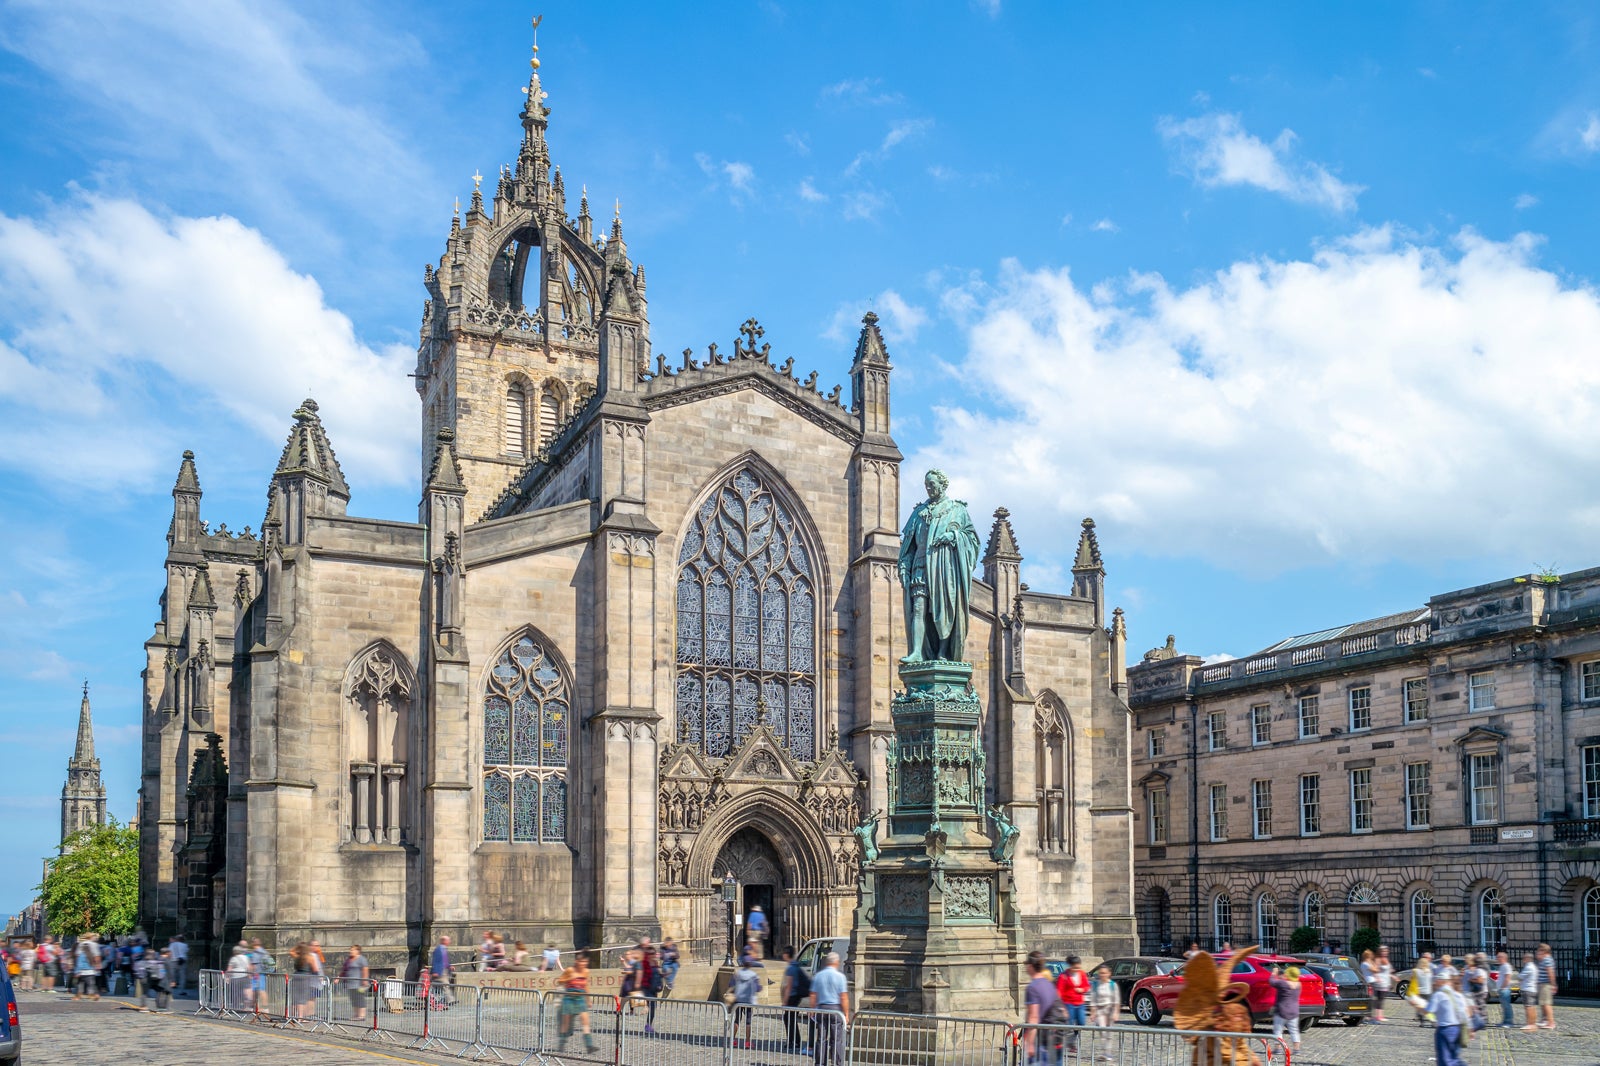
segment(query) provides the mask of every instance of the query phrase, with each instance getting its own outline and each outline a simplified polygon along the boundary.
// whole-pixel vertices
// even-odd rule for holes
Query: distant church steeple
[[[62,792],[61,850],[72,833],[91,825],[103,825],[107,822],[106,795],[101,779],[100,763],[95,754],[91,712],[87,681],[84,682],[75,749],[68,765],[66,780]]]

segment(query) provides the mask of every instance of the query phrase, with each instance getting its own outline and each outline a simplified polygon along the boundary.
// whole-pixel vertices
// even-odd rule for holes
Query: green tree
[[[1320,933],[1314,926],[1299,926],[1290,933],[1289,951],[1296,954],[1315,951],[1320,943],[1321,937]]]
[[[1377,929],[1369,928],[1362,928],[1354,931],[1350,938],[1349,950],[1351,954],[1358,956],[1367,949],[1375,952],[1382,943],[1382,936]]]
[[[67,838],[65,854],[52,861],[38,890],[52,933],[71,938],[92,931],[116,934],[132,931],[136,918],[138,882],[138,829],[111,820],[107,825],[85,827]]]

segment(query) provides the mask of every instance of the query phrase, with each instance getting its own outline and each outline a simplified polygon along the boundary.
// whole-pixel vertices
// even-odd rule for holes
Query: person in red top
[[[1072,1026],[1086,1026],[1088,1022],[1086,998],[1090,988],[1090,981],[1079,956],[1071,955],[1067,958],[1068,968],[1060,974],[1057,980],[1057,992],[1068,1013],[1068,1024]]]

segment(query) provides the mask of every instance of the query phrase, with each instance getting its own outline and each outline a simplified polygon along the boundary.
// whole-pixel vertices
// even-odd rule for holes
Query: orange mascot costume
[[[1236,951],[1223,965],[1206,952],[1199,952],[1189,960],[1183,971],[1184,983],[1173,1013],[1174,1024],[1179,1030],[1248,1034],[1254,1027],[1248,1003],[1249,985],[1226,980],[1238,962],[1256,952],[1256,946]],[[1187,1038],[1195,1047],[1193,1062],[1197,1066],[1261,1066],[1260,1060],[1242,1039],[1196,1036]]]

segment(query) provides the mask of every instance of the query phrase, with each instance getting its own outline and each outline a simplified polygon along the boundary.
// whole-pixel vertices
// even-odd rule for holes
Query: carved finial
[[[1075,570],[1098,570],[1103,568],[1103,562],[1099,548],[1093,519],[1085,517],[1082,522],[1082,529],[1073,568]]]
[[[738,356],[750,357],[754,355],[757,340],[764,335],[764,330],[754,317],[750,317],[739,327],[739,332],[744,340],[743,346],[737,339],[735,343],[735,351]]]
[[[480,171],[475,169],[475,171],[472,177],[475,193],[480,189],[483,176]]]
[[[683,362],[682,369],[687,371],[697,369],[697,365],[693,358],[692,348],[686,347],[682,353]]]

